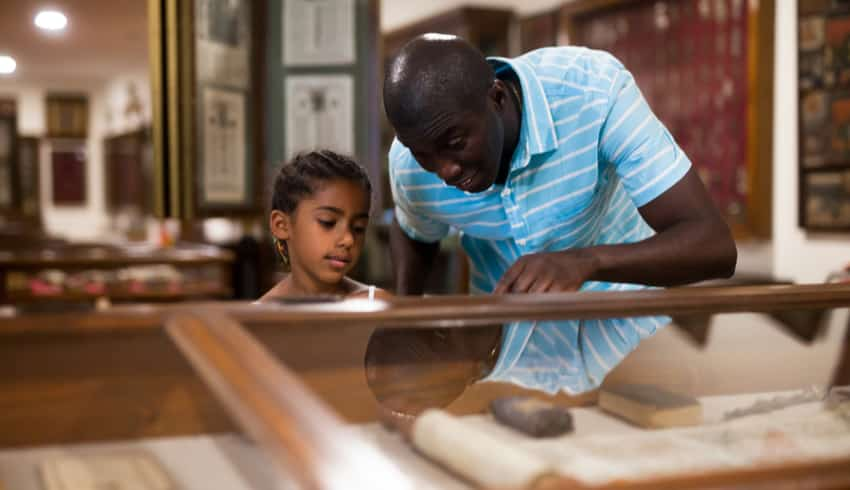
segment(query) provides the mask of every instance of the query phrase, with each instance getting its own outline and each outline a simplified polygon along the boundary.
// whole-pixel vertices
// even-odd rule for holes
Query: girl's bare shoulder
[[[389,299],[394,296],[386,290],[372,286],[367,285],[346,277],[345,279],[349,293],[345,294],[347,298],[369,298],[369,290],[374,287],[374,298],[379,299]]]

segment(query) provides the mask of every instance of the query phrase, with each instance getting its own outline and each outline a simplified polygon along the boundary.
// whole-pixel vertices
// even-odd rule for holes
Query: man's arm
[[[674,286],[712,278],[728,278],[734,273],[737,260],[737,250],[729,228],[715,207],[695,170],[691,168],[681,180],[658,197],[638,209],[640,214],[657,234],[643,241],[631,244],[598,246],[590,249],[599,264],[591,279],[604,281],[640,283],[659,286]]]
[[[493,293],[547,292],[576,290],[587,280],[635,283],[659,286],[674,286],[713,278],[728,277],[734,273],[737,257],[737,250],[728,227],[717,211],[695,171],[691,168],[678,183],[639,209],[641,215],[657,234],[643,241],[628,244],[606,245],[548,253],[533,254],[520,258],[504,275]]]
[[[397,219],[393,219],[390,230],[390,239],[391,257],[395,275],[396,295],[419,295],[423,293],[428,270],[429,271],[439,250],[439,242],[429,243],[417,241],[409,237],[398,223]]]

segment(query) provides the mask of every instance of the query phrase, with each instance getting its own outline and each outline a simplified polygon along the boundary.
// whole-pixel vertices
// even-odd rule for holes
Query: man
[[[470,259],[472,291],[478,293],[542,293],[580,290],[630,290],[653,286],[671,286],[733,274],[737,252],[730,233],[687,158],[649,108],[628,71],[610,54],[578,47],[544,48],[514,59],[484,58],[473,46],[455,36],[424,35],[409,42],[389,66],[384,83],[385,111],[398,136],[390,151],[390,173],[395,206],[391,245],[399,294],[421,294],[426,271],[450,226],[462,231],[461,243]],[[423,331],[415,341],[410,334],[381,332],[372,344],[366,366],[380,365],[391,345],[398,347],[407,342],[428,346],[426,357],[436,360],[457,356],[458,350],[471,359],[491,359],[494,345],[496,356],[482,374],[489,380],[506,381],[549,392],[581,392],[597,387],[609,371],[643,339],[667,322],[663,317],[509,324],[497,335],[454,333],[440,344]],[[480,378],[474,365],[456,376],[469,382]],[[369,382],[379,379],[374,369]]]

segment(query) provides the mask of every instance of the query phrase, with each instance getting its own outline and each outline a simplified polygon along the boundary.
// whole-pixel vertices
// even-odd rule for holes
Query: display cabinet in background
[[[739,239],[751,237],[770,238],[771,228],[773,45],[774,0],[748,2],[744,0],[660,0],[579,0],[562,6],[560,27],[571,44],[606,50],[618,57],[631,72],[649,104],[693,162],[715,203]]]
[[[231,274],[232,254],[217,247],[185,244],[167,248],[159,248],[144,244],[119,246],[102,244],[74,244],[46,240],[34,241],[23,247],[4,247],[0,252],[0,304],[14,305],[20,308],[54,309],[66,307],[70,304],[93,304],[99,300],[118,302],[180,301],[194,298],[230,298],[232,293]]]

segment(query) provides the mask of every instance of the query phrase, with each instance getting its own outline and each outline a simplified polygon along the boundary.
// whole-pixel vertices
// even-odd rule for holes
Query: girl
[[[300,154],[281,168],[275,180],[269,224],[274,237],[277,254],[290,273],[259,299],[260,303],[284,297],[330,295],[349,297],[389,297],[386,292],[350,279],[345,275],[356,265],[361,252],[369,220],[371,185],[363,168],[349,158],[327,150]]]

